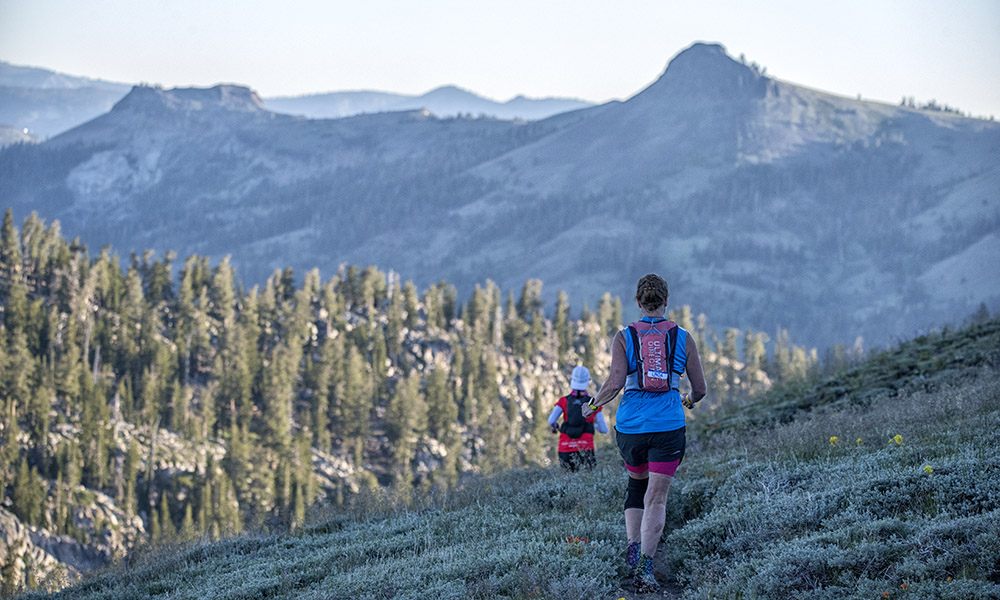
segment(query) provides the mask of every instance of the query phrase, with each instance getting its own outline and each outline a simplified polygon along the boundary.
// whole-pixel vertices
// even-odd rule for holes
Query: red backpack
[[[663,320],[658,322],[641,321],[631,323],[628,327],[631,336],[636,357],[637,383],[641,390],[653,392],[667,392],[674,388],[671,383],[674,364],[675,348],[678,335],[677,326],[675,322]]]

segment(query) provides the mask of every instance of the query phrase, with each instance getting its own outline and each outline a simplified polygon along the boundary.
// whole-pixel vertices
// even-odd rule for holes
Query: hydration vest
[[[570,395],[565,398],[567,407],[563,422],[559,430],[572,439],[579,439],[585,433],[594,433],[594,425],[588,422],[582,415],[582,407],[584,402],[590,402],[591,396],[578,396]]]
[[[631,338],[633,351],[636,361],[636,369],[628,373],[629,379],[634,374],[637,388],[644,391],[661,393],[676,390],[682,370],[677,370],[675,364],[675,350],[680,331],[675,322],[664,320],[652,322],[643,320],[631,323],[627,329]]]

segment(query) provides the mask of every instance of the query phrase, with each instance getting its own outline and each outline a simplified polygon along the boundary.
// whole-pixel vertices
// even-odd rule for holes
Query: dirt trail
[[[613,593],[612,600],[622,599],[627,600],[676,600],[681,597],[683,590],[669,571],[663,560],[665,553],[662,547],[657,551],[654,561],[654,574],[657,580],[661,585],[661,589],[655,593],[640,593],[636,592],[630,577],[622,578],[617,589]]]

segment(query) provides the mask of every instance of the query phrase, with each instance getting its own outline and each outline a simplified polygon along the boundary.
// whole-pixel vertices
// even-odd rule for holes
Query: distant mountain
[[[46,138],[59,134],[108,112],[114,104],[129,92],[131,85],[69,75],[40,68],[20,66],[0,61],[0,124],[19,130],[27,129],[35,138]],[[326,119],[381,112],[427,109],[441,117],[462,115],[487,116],[502,119],[535,120],[593,105],[580,100],[557,98],[530,99],[520,96],[506,102],[496,102],[455,86],[445,86],[419,96],[370,91],[342,92],[265,99],[265,105],[269,110],[316,119]]]
[[[520,96],[503,103],[494,101],[455,86],[444,86],[419,96],[413,96],[371,91],[339,92],[292,97],[269,98],[264,100],[265,107],[276,112],[301,115],[311,118],[335,118],[379,112],[426,109],[440,117],[452,117],[462,115],[484,116],[505,119],[539,120],[561,113],[593,106],[593,104],[581,100],[560,98],[531,99]]]
[[[130,90],[130,85],[68,75],[38,68],[19,66],[0,61],[0,124],[5,124],[19,130],[28,129],[31,135],[43,138],[60,133],[107,112],[116,102]]]
[[[274,268],[319,269],[329,277],[343,261],[392,268],[423,286],[444,277],[466,291],[488,277],[510,290],[531,276],[544,280],[550,298],[560,288],[592,304],[606,289],[627,298],[638,277],[653,270],[668,277],[674,305],[689,304],[721,324],[774,331],[787,327],[796,341],[823,346],[864,335],[868,342],[882,342],[968,315],[983,301],[995,311],[1000,303],[1000,231],[1000,124],[953,115],[848,99],[774,80],[728,56],[722,46],[699,43],[676,55],[658,81],[629,99],[530,122],[438,117],[430,111],[396,112],[317,121],[271,112],[251,90],[226,85],[206,90],[137,87],[106,115],[35,147],[15,146],[0,152],[0,195],[21,217],[34,210],[95,247],[109,243],[122,253],[147,248],[232,257],[247,285],[259,282]]]

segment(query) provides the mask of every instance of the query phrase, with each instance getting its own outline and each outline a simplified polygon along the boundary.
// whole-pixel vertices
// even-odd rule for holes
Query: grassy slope
[[[664,553],[687,598],[1000,598],[1000,383],[998,383],[998,323],[919,339],[855,369],[837,381],[840,393],[816,392],[829,389],[823,381],[801,388],[809,397],[832,400],[804,402],[817,410],[795,413],[795,419],[765,428],[746,418],[730,422],[723,433],[694,441],[671,493]],[[388,509],[368,503],[365,511],[335,515],[298,535],[248,537],[155,554],[128,568],[120,567],[53,596],[57,598],[617,598],[623,595],[621,500],[625,479],[611,449],[604,448],[597,471],[571,477],[551,469],[522,470],[479,481],[424,510]],[[794,393],[786,390],[762,399],[760,407],[741,407],[743,415],[779,410]],[[775,415],[770,422],[788,421],[789,414]]]
[[[823,407],[840,408],[869,402],[883,396],[918,390],[932,390],[941,384],[960,379],[974,373],[985,364],[1000,365],[1000,319],[993,320],[956,330],[950,329],[921,336],[891,349],[878,352],[860,364],[837,374],[819,379],[785,385],[772,390],[763,398],[751,404],[732,407],[713,416],[709,433],[731,430],[744,431],[779,422],[788,422],[801,412]]]

